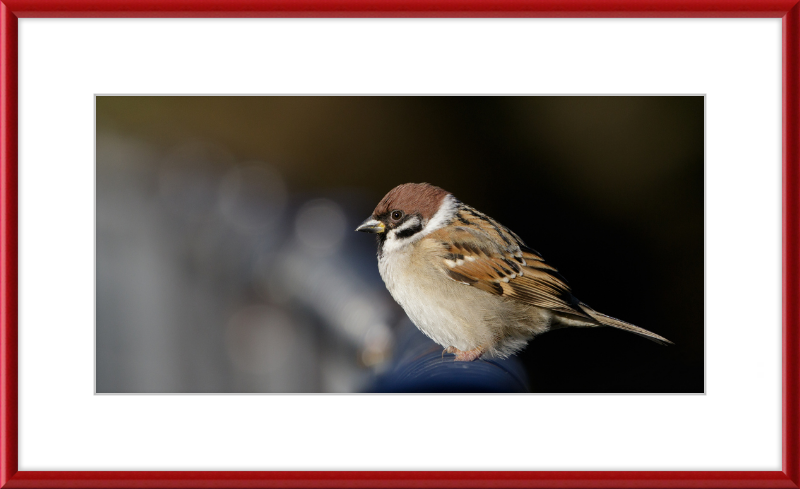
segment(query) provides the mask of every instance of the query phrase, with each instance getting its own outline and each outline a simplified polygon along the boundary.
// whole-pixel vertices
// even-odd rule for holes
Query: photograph
[[[252,394],[342,393],[699,394],[705,393],[705,96],[629,96],[138,96],[96,95],[95,100],[96,143],[95,228],[96,258],[95,392],[99,394],[231,393]]]

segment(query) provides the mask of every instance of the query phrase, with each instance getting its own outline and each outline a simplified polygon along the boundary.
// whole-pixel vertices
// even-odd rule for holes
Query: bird
[[[533,337],[551,330],[566,327],[595,327],[608,326],[631,332],[664,345],[673,343],[655,333],[596,311],[574,297],[566,281],[556,269],[545,261],[542,255],[526,245],[518,235],[492,218],[460,201],[451,192],[427,183],[406,183],[396,187],[387,193],[356,231],[376,234],[379,272],[389,292],[415,325],[448,353],[456,355],[454,361],[472,361],[482,358],[506,358],[522,350]]]

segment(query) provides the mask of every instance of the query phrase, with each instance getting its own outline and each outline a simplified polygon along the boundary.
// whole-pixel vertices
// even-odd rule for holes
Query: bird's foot
[[[443,350],[447,353],[455,354],[455,361],[472,361],[476,360],[482,356],[484,352],[484,348],[480,347],[470,350],[466,351],[462,351],[452,346],[451,346]]]

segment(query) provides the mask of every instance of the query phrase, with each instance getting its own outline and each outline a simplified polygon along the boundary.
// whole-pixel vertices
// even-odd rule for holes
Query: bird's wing
[[[574,298],[565,280],[554,267],[547,264],[539,253],[528,247],[511,231],[484,215],[476,212],[475,216],[466,215],[460,216],[467,222],[472,216],[483,221],[479,226],[449,226],[433,232],[429,237],[441,241],[441,263],[443,272],[450,279],[508,299],[596,322],[579,307],[580,302]]]

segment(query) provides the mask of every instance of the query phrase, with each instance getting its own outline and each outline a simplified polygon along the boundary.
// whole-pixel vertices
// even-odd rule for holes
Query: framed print
[[[798,413],[798,174],[800,3],[790,2],[675,2],[344,3],[184,4],[3,2],[2,7],[2,291],[2,487],[799,487]],[[561,297],[572,291],[593,308],[641,327],[674,345],[662,346],[614,328],[565,328],[543,334],[512,358],[452,358],[468,348],[448,348],[392,299],[379,273],[373,240],[353,230],[385,218],[384,230],[413,215],[426,224],[427,207],[378,210],[382,196],[399,183],[423,181],[439,185],[464,203],[461,225],[512,229],[529,260],[547,259]],[[469,262],[465,248],[446,257],[453,267]]]

